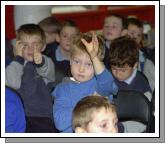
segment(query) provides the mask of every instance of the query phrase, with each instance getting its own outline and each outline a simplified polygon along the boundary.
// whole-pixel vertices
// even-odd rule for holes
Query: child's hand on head
[[[22,58],[23,54],[24,45],[19,39],[18,41],[17,39],[16,44],[14,48],[14,55],[17,56],[21,56]]]
[[[37,45],[35,45],[34,48],[34,60],[35,64],[41,64],[42,62],[42,55]]]
[[[98,53],[99,45],[97,37],[93,31],[92,34],[92,40],[89,44],[85,39],[81,38],[82,43],[85,45],[88,52],[92,60],[93,59],[98,55]]]

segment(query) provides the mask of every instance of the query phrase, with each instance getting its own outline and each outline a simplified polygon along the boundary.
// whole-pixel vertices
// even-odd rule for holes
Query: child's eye
[[[105,128],[106,127],[106,123],[99,126],[102,128]]]
[[[72,61],[76,64],[77,64],[81,63],[77,60],[74,60]]]
[[[92,64],[90,63],[88,63],[84,65],[88,68],[91,68],[92,66]]]
[[[124,69],[121,70],[123,73],[127,71]]]
[[[118,27],[115,25],[113,25],[112,28],[115,29]]]
[[[64,38],[67,38],[67,35],[63,35]]]
[[[24,48],[27,48],[29,46],[27,44],[23,44]]]

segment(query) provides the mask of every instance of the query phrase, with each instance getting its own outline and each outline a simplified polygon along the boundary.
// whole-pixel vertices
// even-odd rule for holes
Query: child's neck
[[[110,40],[106,40],[105,44],[107,48],[110,48],[110,45],[112,41]]]
[[[67,51],[62,48],[61,47],[60,51],[63,56],[68,60],[70,60],[70,51]]]

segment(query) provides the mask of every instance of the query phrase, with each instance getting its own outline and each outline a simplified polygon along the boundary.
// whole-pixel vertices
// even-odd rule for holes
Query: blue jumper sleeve
[[[70,133],[74,132],[72,130],[72,116],[73,106],[72,106],[70,97],[68,96],[68,92],[66,88],[65,88],[60,85],[58,85],[55,89],[52,94],[54,97],[53,113],[54,121],[56,128],[63,132],[72,132]]]
[[[118,91],[118,88],[111,73],[105,68],[103,72],[101,74],[97,75],[96,74],[97,82],[97,89],[100,94],[105,96],[112,95],[110,94],[116,95]]]

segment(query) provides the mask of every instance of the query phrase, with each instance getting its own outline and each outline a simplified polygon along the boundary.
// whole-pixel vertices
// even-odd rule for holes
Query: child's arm
[[[105,68],[103,63],[98,57],[98,53],[99,45],[97,37],[94,32],[93,34],[92,32],[92,40],[89,44],[86,40],[82,39],[81,40],[86,47],[87,50],[91,58],[94,68],[96,74],[99,74],[103,72]]]
[[[52,60],[47,57],[43,55],[42,54],[38,48],[37,49],[37,45],[34,49],[34,62],[37,66],[37,71],[39,75],[43,77],[43,78],[46,83],[55,81],[55,70],[54,65],[52,61]]]
[[[102,95],[107,96],[111,94],[116,94],[118,92],[118,88],[111,73],[106,69],[105,68],[104,64],[100,60],[97,55],[98,55],[98,49],[99,47],[98,40],[95,34],[93,32],[93,37],[91,42],[89,43],[87,42],[83,39],[80,40],[85,44],[83,45],[85,45],[90,56],[95,70],[97,81],[97,92]]]
[[[68,96],[69,92],[68,94],[68,89],[65,88],[59,85],[58,85],[55,90],[54,90],[52,94],[54,97],[53,113],[54,121],[56,128],[61,131],[66,132],[72,132],[72,114],[73,108],[71,100],[72,99]]]
[[[15,57],[13,61],[6,67],[5,72],[5,85],[15,89],[19,89],[21,84],[21,78],[23,74],[24,60],[24,58],[22,56],[22,52],[24,45],[20,42],[22,41],[18,41],[17,40],[16,45],[14,48],[14,53]]]

